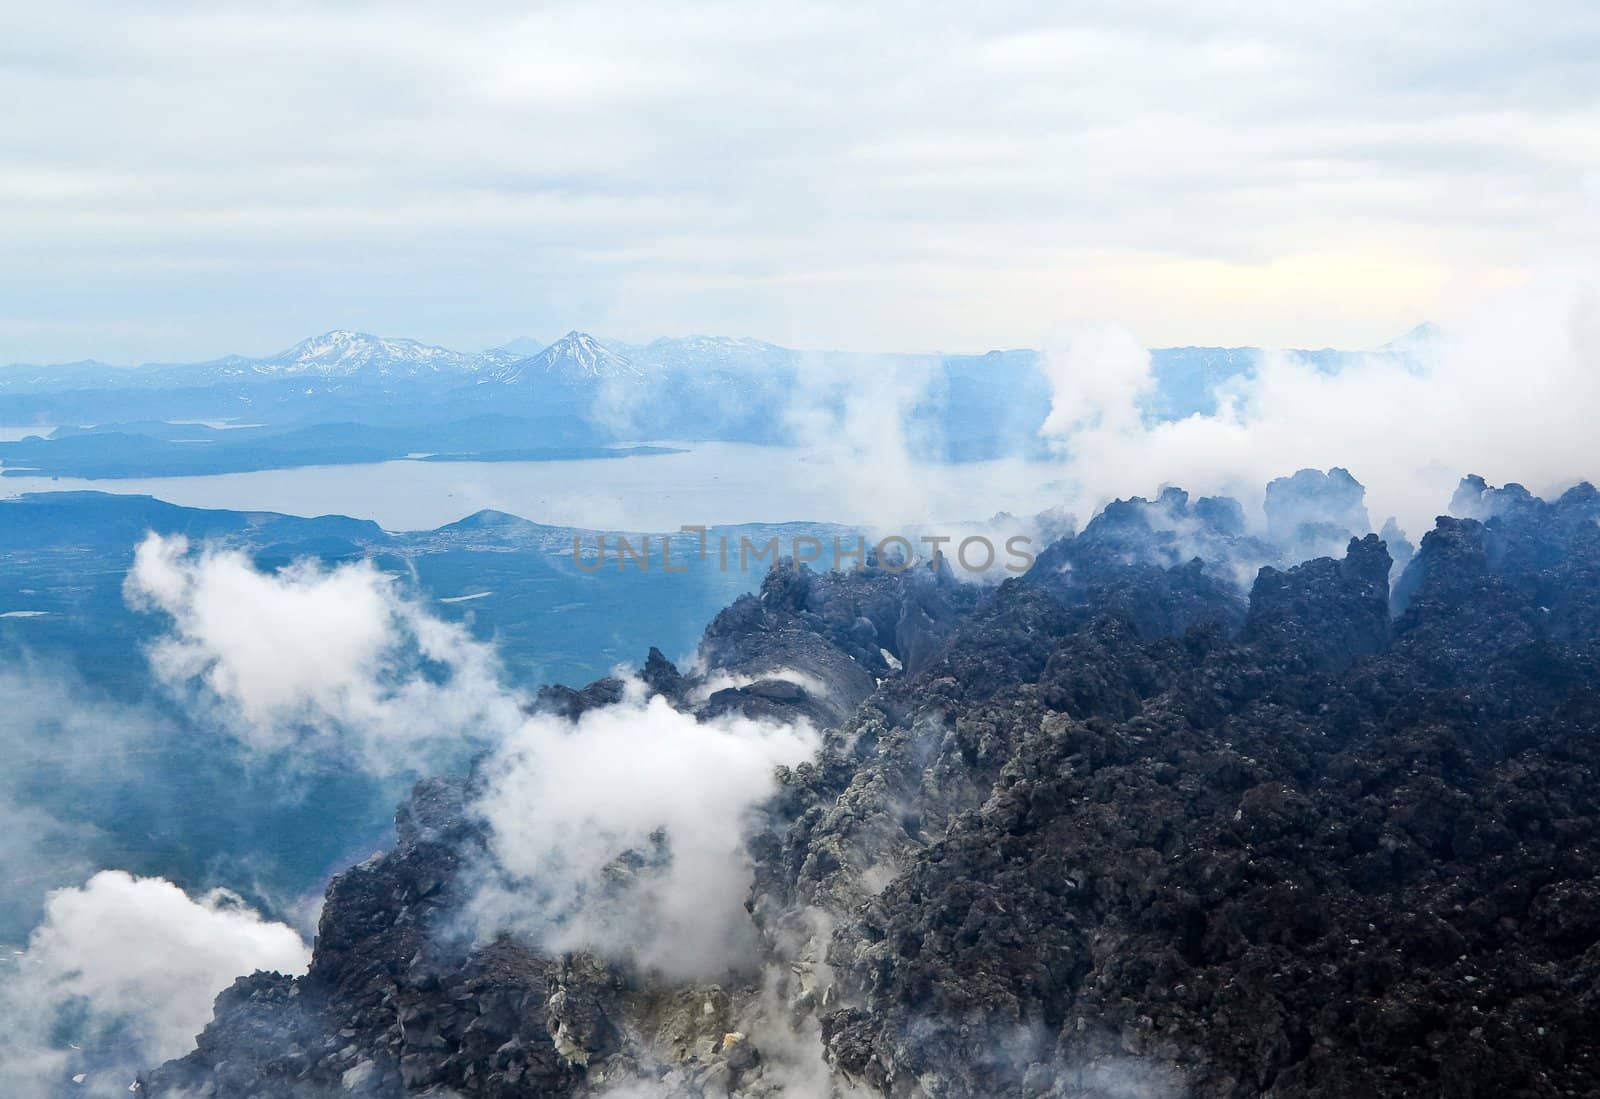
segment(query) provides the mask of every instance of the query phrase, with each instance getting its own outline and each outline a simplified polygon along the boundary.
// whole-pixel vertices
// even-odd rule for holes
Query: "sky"
[[[1283,4],[1166,2],[933,4],[594,3],[437,4],[5,3],[0,15],[0,362],[196,360],[228,353],[266,354],[334,326],[423,339],[466,350],[578,328],[629,341],[698,332],[754,336],[799,347],[967,351],[1048,344],[1052,334],[1083,324],[1118,323],[1144,343],[1372,347],[1425,320],[1440,320],[1600,243],[1600,7],[1586,1]]]

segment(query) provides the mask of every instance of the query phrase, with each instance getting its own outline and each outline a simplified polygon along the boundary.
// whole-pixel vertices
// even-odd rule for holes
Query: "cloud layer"
[[[1369,346],[1436,312],[1442,297],[1497,285],[1545,251],[1594,237],[1586,206],[1598,166],[1600,14],[1579,0],[1289,7],[1260,0],[1211,8],[1160,0],[1123,4],[875,5],[487,3],[447,14],[423,4],[246,6],[77,1],[16,6],[3,17],[0,94],[20,107],[0,120],[1,362],[265,353],[333,325],[413,335],[465,347],[586,327],[629,339],[702,330],[758,335],[803,346],[969,350],[1039,342],[1053,324],[1120,319],[1144,342]]]

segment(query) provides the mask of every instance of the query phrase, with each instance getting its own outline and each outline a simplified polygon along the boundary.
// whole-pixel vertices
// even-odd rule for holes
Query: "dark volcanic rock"
[[[585,954],[550,959],[508,940],[473,949],[448,935],[460,871],[482,848],[468,781],[423,783],[397,818],[398,848],[343,875],[331,887],[311,973],[297,980],[257,973],[225,992],[196,1051],[146,1078],[152,1095],[598,1095],[620,1083],[665,1096],[821,1094],[828,1073],[839,1093],[916,1097],[1578,1096],[1600,1091],[1600,495],[1583,485],[1553,502],[1468,480],[1458,510],[1426,535],[1390,594],[1391,544],[1356,529],[1361,495],[1337,471],[1288,480],[1274,507],[1303,534],[1305,498],[1334,503],[1344,554],[1286,566],[1277,547],[1249,537],[1237,508],[1176,493],[1111,506],[1079,535],[1049,546],[1030,575],[983,590],[925,570],[832,575],[782,568],[708,628],[700,671],[685,676],[653,652],[642,681],[673,704],[704,715],[729,709],[815,723],[827,732],[819,757],[786,773],[751,845],[756,867],[748,908],[764,945],[764,971],[727,987],[671,987]],[[614,696],[604,682],[548,698],[574,716]],[[818,1059],[810,1076],[779,1072],[796,1055]],[[1231,581],[1247,565],[1257,576],[1247,601]]]
[[[481,776],[422,781],[396,813],[396,846],[339,875],[329,887],[309,973],[297,980],[270,973],[244,978],[217,1000],[215,1016],[191,1053],[144,1076],[140,1085],[149,1096],[317,1097],[337,1095],[540,1096],[604,1091],[611,1080],[664,1078],[663,1093],[706,1094],[738,1084],[757,1094],[780,1094],[782,1085],[760,1082],[765,1073],[760,1049],[735,1031],[734,1000],[721,991],[677,990],[694,1003],[663,1010],[656,979],[582,953],[549,957],[509,938],[476,945],[464,937],[460,911],[476,880],[471,872],[486,855],[484,824],[472,812]],[[934,629],[945,629],[977,596],[946,579],[868,570],[858,575],[818,575],[785,567],[769,576],[760,599],[740,600],[708,629],[703,675],[685,676],[653,648],[637,677],[646,689],[705,717],[736,710],[750,716],[836,725],[875,690],[877,673],[895,674],[879,645],[898,627],[906,607],[922,607]],[[558,686],[540,691],[536,709],[570,721],[624,699],[626,684],[606,677],[579,690]],[[759,1004],[759,987],[740,990],[742,1007]]]
[[[709,709],[714,713],[734,709],[764,717],[804,717],[820,727],[839,726],[875,691],[879,678],[917,670],[938,652],[964,613],[977,603],[980,593],[973,585],[959,583],[947,570],[938,572],[921,565],[899,573],[873,565],[859,571],[819,573],[784,560],[769,573],[758,596],[743,596],[708,625],[700,653],[709,673],[720,673],[734,683],[711,697]]]
[[[689,686],[677,667],[661,653],[659,649],[653,646],[649,650],[646,662],[641,670],[640,679],[652,693],[659,694],[673,702],[681,702]]]
[[[848,818],[799,810],[788,840],[768,845],[755,910],[777,926],[769,910],[808,905],[832,979],[820,1001],[829,1058],[840,1072],[882,1094],[914,1093],[930,1078],[948,1095],[1099,1094],[1192,1094],[1202,1096],[1596,1094],[1600,1089],[1600,1041],[1592,1030],[1600,940],[1586,906],[1600,879],[1600,718],[1593,611],[1600,543],[1582,490],[1567,502],[1498,514],[1499,532],[1473,521],[1440,520],[1409,572],[1410,607],[1391,633],[1384,604],[1389,558],[1375,537],[1352,542],[1345,558],[1262,572],[1239,640],[1199,634],[1150,642],[1102,620],[1059,639],[1028,630],[1053,652],[1035,683],[1023,665],[983,699],[983,712],[1009,714],[1008,729],[989,732],[1007,758],[986,798],[919,837],[878,839],[861,823],[905,801],[894,786],[873,802],[868,776],[897,774],[897,730],[882,731],[845,790],[863,794]],[[819,890],[813,856],[832,850],[868,867],[885,851],[899,871],[878,891]],[[941,675],[991,681],[992,649],[947,649]],[[929,773],[924,805],[955,788]],[[952,711],[957,724],[979,716],[969,702]]]
[[[479,826],[467,813],[468,782],[435,780],[421,783],[396,816],[398,847],[340,875],[328,889],[310,972],[297,980],[265,973],[242,979],[217,1000],[214,1020],[199,1037],[196,1050],[141,1079],[144,1094],[246,1097],[401,1096],[436,1087],[490,1097],[564,1093],[583,1075],[557,1045],[565,1035],[547,1007],[555,996],[572,997],[565,968],[513,943],[502,940],[475,950],[453,944],[435,918],[458,904],[458,871],[480,843]],[[578,995],[595,1004],[614,995],[609,989],[585,989]]]
[[[1371,533],[1363,539],[1351,539],[1344,559],[1317,558],[1282,572],[1267,566],[1261,570],[1252,593],[1243,638],[1263,650],[1283,655],[1292,665],[1323,672],[1340,672],[1358,656],[1378,653],[1387,643],[1389,632],[1389,575],[1392,562],[1383,542]]]
[[[589,684],[579,691],[558,683],[539,688],[534,708],[556,714],[569,720],[576,720],[590,710],[616,704],[623,698],[624,684],[620,679],[604,677]]]

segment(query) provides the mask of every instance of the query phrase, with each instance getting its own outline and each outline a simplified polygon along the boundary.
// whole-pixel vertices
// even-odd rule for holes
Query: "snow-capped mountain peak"
[[[517,382],[554,377],[575,381],[620,377],[641,377],[645,373],[618,347],[604,342],[589,334],[573,330],[537,354],[512,364],[495,374],[496,379],[507,382]]]
[[[260,362],[255,369],[260,373],[285,376],[307,374],[326,376],[349,376],[361,373],[385,375],[408,375],[470,371],[474,364],[473,356],[408,339],[392,339],[346,330],[337,329],[304,340],[285,350]]]

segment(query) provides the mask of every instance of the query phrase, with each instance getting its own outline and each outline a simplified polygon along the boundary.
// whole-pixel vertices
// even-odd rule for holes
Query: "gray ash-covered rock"
[[[1587,489],[1483,523],[1443,519],[1413,563],[1407,613],[1390,625],[1384,599],[1389,560],[1377,538],[1352,541],[1345,556],[1262,573],[1237,636],[1204,627],[1165,637],[1099,620],[1058,638],[1031,626],[1063,621],[1033,609],[1028,629],[1055,651],[1028,664],[1006,661],[1002,687],[950,707],[937,681],[898,725],[880,730],[840,796],[814,779],[787,833],[768,842],[755,904],[777,944],[828,977],[817,1002],[832,1065],[874,1093],[965,1095],[1582,1095],[1600,1092],[1600,1040],[1591,1025],[1600,975],[1600,927],[1584,900],[1600,894],[1600,697],[1595,688],[1600,541]],[[994,683],[994,648],[946,651],[941,677]],[[908,796],[906,750],[936,708],[949,733],[920,741],[923,790]],[[839,885],[888,859],[897,872],[875,891]],[[994,751],[1004,758],[993,786],[977,797],[967,779]],[[917,822],[897,835],[872,823],[892,813]],[[916,807],[944,803],[942,823]],[[804,922],[821,930],[794,947]]]
[[[1342,560],[1320,557],[1283,571],[1268,567],[1261,569],[1252,592],[1242,639],[1264,653],[1279,655],[1293,667],[1333,672],[1346,668],[1356,657],[1378,653],[1386,646],[1389,636],[1389,577],[1392,561],[1383,542],[1374,534],[1359,540],[1352,539]]]
[[[148,1075],[140,1083],[146,1095],[282,1096],[298,1099],[339,1094],[382,1096],[421,1093],[434,1086],[494,1097],[569,1091],[580,1074],[558,1048],[547,1005],[566,985],[558,964],[506,940],[471,951],[452,942],[438,918],[459,902],[460,869],[482,844],[481,826],[467,812],[470,782],[435,780],[421,783],[396,815],[398,845],[337,877],[330,886],[321,917],[312,967],[301,979],[262,974],[242,979],[218,999],[214,1021],[199,1037],[195,1052]],[[584,986],[583,994],[602,999],[610,990]]]
[[[749,913],[763,946],[759,964],[708,985],[665,981],[618,958],[546,955],[510,937],[474,944],[453,918],[486,837],[470,810],[476,778],[422,783],[397,818],[397,847],[342,875],[330,888],[311,972],[297,979],[257,973],[225,992],[194,1053],[146,1075],[148,1095],[449,1096],[646,1095],[975,1097],[1600,1095],[1600,494],[1584,485],[1551,502],[1468,479],[1459,498],[1470,517],[1439,519],[1390,593],[1391,545],[1365,530],[1359,496],[1334,472],[1288,479],[1275,493],[1279,517],[1304,534],[1306,498],[1333,504],[1318,538],[1340,528],[1339,553],[1299,563],[1248,531],[1234,504],[1171,493],[1109,507],[1078,535],[1050,546],[1031,574],[985,590],[927,570],[831,575],[783,568],[711,624],[696,668],[683,672],[652,652],[640,676],[646,690],[701,716],[732,709],[822,727],[820,755],[786,772],[755,830]],[[622,683],[547,693],[543,705],[573,718],[622,696]]]
[[[488,854],[487,823],[474,812],[488,758],[470,776],[422,781],[396,814],[396,846],[339,875],[329,887],[309,972],[298,979],[263,973],[243,978],[217,1000],[215,1017],[191,1053],[143,1076],[141,1090],[154,1096],[332,1096],[465,1095],[495,1097],[599,1093],[628,1080],[669,1093],[782,1094],[790,1070],[779,1057],[763,1055],[741,1027],[789,1027],[767,1019],[761,968],[729,973],[723,985],[671,985],[620,960],[579,953],[549,956],[510,936],[480,943],[463,914]],[[929,607],[944,622],[976,594],[955,587],[945,596],[917,591],[949,582],[871,569],[850,577],[774,572],[760,597],[734,604],[708,631],[700,669],[686,674],[653,649],[638,674],[638,687],[703,718],[731,711],[782,721],[837,722],[869,696],[900,650],[892,632],[867,636],[863,621],[897,622],[903,606]],[[630,685],[608,677],[577,690],[558,686],[540,692],[534,710],[571,721],[622,700]],[[663,837],[664,852],[620,852],[618,874],[670,853],[670,837]],[[821,1066],[819,1044],[810,1057]]]

